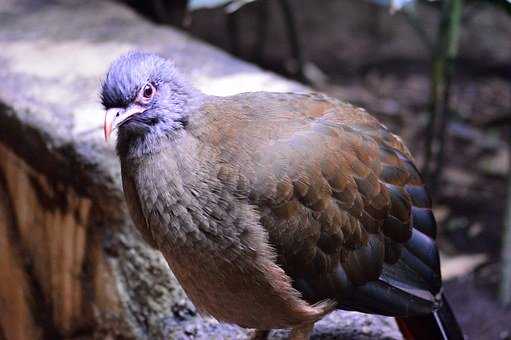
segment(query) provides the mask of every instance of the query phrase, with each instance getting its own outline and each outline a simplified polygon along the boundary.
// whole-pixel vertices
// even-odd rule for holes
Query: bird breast
[[[146,224],[138,227],[152,238],[193,303],[202,311],[221,320],[249,327],[266,329],[293,325],[320,318],[325,308],[311,306],[301,299],[298,292],[292,288],[290,279],[280,267],[275,264],[275,253],[268,243],[268,236],[264,228],[260,225],[258,213],[247,201],[239,197],[231,187],[218,180],[219,166],[211,163],[211,158],[202,157],[202,161],[190,155],[200,155],[203,151],[194,140],[164,149],[165,151],[149,155],[134,162],[129,175],[133,180]]]

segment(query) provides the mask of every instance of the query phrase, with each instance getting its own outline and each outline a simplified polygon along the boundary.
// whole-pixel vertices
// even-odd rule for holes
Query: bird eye
[[[143,98],[146,99],[151,99],[154,93],[154,87],[150,84],[146,84],[143,89],[142,94]]]

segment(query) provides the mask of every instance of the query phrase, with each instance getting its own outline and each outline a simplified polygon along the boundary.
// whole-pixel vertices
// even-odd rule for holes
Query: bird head
[[[105,138],[107,141],[113,130],[119,129],[119,135],[141,136],[154,130],[171,129],[184,124],[186,119],[185,114],[188,104],[199,92],[189,85],[181,78],[172,62],[154,54],[139,52],[130,52],[120,57],[112,63],[102,84],[101,93],[102,103],[106,111],[104,125]]]

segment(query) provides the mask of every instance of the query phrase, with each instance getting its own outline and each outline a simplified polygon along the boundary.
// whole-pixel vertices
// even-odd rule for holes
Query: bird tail
[[[442,305],[439,309],[432,313],[427,315],[402,318],[396,318],[397,323],[403,335],[406,340],[463,340],[464,338],[459,325],[445,297],[442,294]]]

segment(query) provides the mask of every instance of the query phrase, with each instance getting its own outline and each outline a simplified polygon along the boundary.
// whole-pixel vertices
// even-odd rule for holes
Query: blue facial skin
[[[143,52],[130,52],[120,57],[113,62],[103,82],[101,92],[101,100],[105,110],[113,108],[126,109],[133,105],[141,105],[141,112],[135,114],[123,121],[118,127],[117,153],[126,155],[131,153],[135,156],[144,153],[153,148],[148,144],[155,143],[161,137],[172,135],[176,131],[185,127],[187,123],[187,111],[202,99],[203,94],[192,86],[180,76],[173,63],[157,55]],[[151,84],[154,88],[154,94],[148,102],[142,103],[137,99],[147,84]]]

